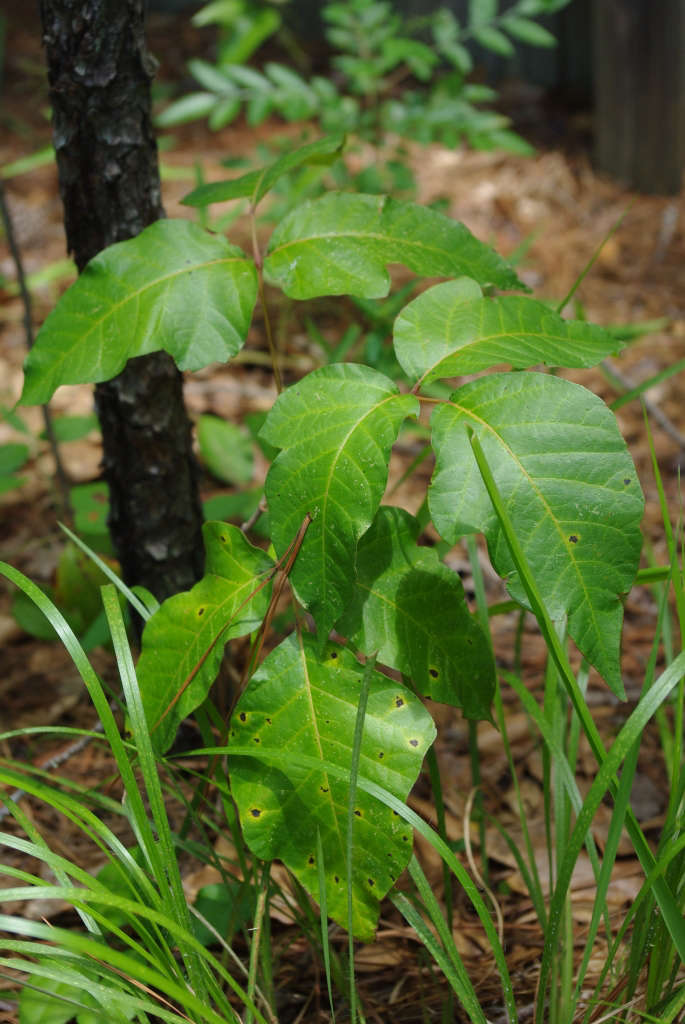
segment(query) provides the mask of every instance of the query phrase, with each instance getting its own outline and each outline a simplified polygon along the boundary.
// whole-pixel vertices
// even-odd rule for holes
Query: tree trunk
[[[611,174],[631,187],[644,192],[670,194],[680,192],[685,161],[685,0],[595,0],[593,26],[596,121],[596,161],[599,169]]]
[[[150,85],[155,63],[145,50],[143,0],[40,0],[53,118],[53,131],[68,246],[80,271],[103,247],[132,237],[164,214],[161,202],[157,153],[150,115]],[[132,359],[118,377],[95,387],[95,401],[103,438],[103,471],[110,490],[110,528],[126,582],[144,584],[160,600],[195,583],[203,571],[201,515],[189,422],[182,397],[182,377],[166,352]]]

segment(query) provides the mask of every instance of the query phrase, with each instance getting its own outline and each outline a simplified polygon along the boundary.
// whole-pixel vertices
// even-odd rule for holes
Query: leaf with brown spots
[[[203,534],[206,551],[206,574],[191,590],[168,598],[146,624],[142,639],[142,650],[137,667],[138,682],[155,749],[162,753],[172,744],[179,723],[202,703],[217,675],[226,642],[250,632],[258,626],[266,612],[271,591],[268,574],[274,564],[269,556],[249,543],[237,527],[219,522],[204,523]]]
[[[488,719],[495,685],[495,667],[488,640],[466,605],[463,587],[459,576],[442,563],[434,549],[418,546],[419,523],[403,509],[381,506],[371,527],[358,543],[355,591],[337,628],[368,655],[375,651],[380,662],[410,677],[419,693],[436,700],[462,708],[466,716],[473,719]]]
[[[349,783],[322,768],[302,767],[297,755],[338,766],[349,772],[363,668],[348,650],[328,643],[320,655],[313,637],[289,637],[267,657],[250,682],[233,715],[229,755],[231,790],[237,805],[246,842],[255,855],[266,860],[280,858],[315,899],[319,893],[319,867],[315,853],[317,828],[321,836],[328,914],[347,927],[346,848]],[[419,772],[425,752],[435,737],[435,726],[416,696],[376,671],[371,677],[359,766],[359,775],[378,784],[405,801]],[[355,796],[352,880],[354,934],[364,940],[372,938],[382,900],[408,862],[412,850],[411,831],[400,817],[359,788]],[[249,748],[259,746],[254,755],[230,757],[230,747]],[[276,751],[281,755],[278,768],[269,754]]]
[[[481,378],[462,386],[431,417],[436,466],[429,493],[429,505],[434,524],[445,540],[454,543],[466,533],[484,532],[492,562],[514,598],[526,605],[527,599],[468,442],[469,429],[478,437],[518,538],[551,618],[567,626],[573,640],[618,696],[625,696],[618,659],[623,608],[619,597],[630,589],[636,574],[642,543],[640,527],[644,504],[635,469],[612,412],[591,392],[562,378],[538,373],[507,373]]]

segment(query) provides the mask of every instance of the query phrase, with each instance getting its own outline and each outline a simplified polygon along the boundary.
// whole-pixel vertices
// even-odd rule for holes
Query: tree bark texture
[[[593,56],[595,83],[596,162],[599,169],[611,174],[631,187],[647,193],[672,194],[680,191],[685,160],[685,0],[595,0],[593,11]]]
[[[53,130],[68,247],[80,271],[103,247],[132,237],[163,215],[156,145],[150,114],[150,84],[155,64],[145,49],[143,0],[40,0],[53,118]],[[202,521],[189,422],[183,401],[181,376],[168,354],[161,352],[131,360],[118,378],[95,386],[95,401],[103,438],[103,471],[110,490],[110,528],[126,582],[144,584],[160,600],[193,584],[203,572]]]

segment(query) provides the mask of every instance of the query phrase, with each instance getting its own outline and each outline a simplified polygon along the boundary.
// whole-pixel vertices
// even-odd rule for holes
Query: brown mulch
[[[587,152],[548,150],[529,158],[428,148],[414,154],[421,201],[447,196],[450,213],[506,256],[527,245],[519,273],[539,297],[560,300],[568,291],[611,227],[624,218],[575,296],[587,318],[606,325],[666,318],[663,328],[631,345],[613,364],[634,385],[685,356],[685,199],[638,196],[593,172]],[[39,723],[93,727],[93,713],[69,659],[61,648],[36,642],[20,631],[11,614],[9,587],[0,587],[0,731]],[[359,950],[357,968],[368,1020],[408,1022],[439,1017],[446,992],[437,984],[412,932],[389,906],[374,943]],[[32,433],[32,458],[23,488],[0,497],[0,556],[40,582],[51,581],[60,551],[52,457],[38,436],[43,426],[38,409],[20,410]],[[0,141],[0,165],[49,143],[49,127],[43,115],[47,100],[35,23],[11,17],[5,104]],[[513,857],[495,829],[487,830],[490,882],[503,912],[509,963],[522,1012],[533,1003],[540,954],[540,931]],[[55,168],[49,165],[6,182],[6,193],[27,273],[33,274],[64,258],[64,237]],[[209,368],[186,380],[187,404],[192,415],[209,412],[239,420],[248,412],[269,407],[274,396],[270,374],[258,363],[265,344],[257,323],[247,344],[255,351],[253,363]],[[623,670],[630,702],[620,705],[593,675],[587,700],[606,743],[616,734],[638,695],[653,638],[656,606],[647,588],[637,588],[627,597]],[[308,946],[290,925],[286,904],[273,921],[278,990],[288,995],[282,1021],[328,1021],[326,992]],[[253,151],[257,133],[241,124],[211,136],[199,123],[176,132],[174,147],[163,155],[164,166],[187,169],[187,179],[164,181],[164,201],[169,216],[189,216],[178,200],[193,186],[193,165],[200,156],[208,181],[224,175],[219,160]],[[438,745],[450,840],[464,839],[466,803],[471,786],[467,724],[447,708],[433,706],[440,730]],[[543,882],[549,877],[544,851],[542,761],[527,718],[505,688],[507,728]],[[0,296],[0,404],[10,407],[20,395],[25,347],[22,304],[11,287],[16,275],[7,248],[0,248],[0,275],[8,282]],[[673,377],[648,392],[674,430],[653,422],[654,442],[674,523],[680,514],[678,475],[685,453],[674,434],[685,432],[682,378]],[[519,840],[519,827],[513,786],[499,733],[484,723],[478,729],[486,807]],[[501,993],[480,926],[459,892],[455,898],[455,939],[493,1021],[500,1015]],[[657,561],[666,561],[666,546],[641,410],[634,402],[619,411],[619,423],[637,465],[647,502],[644,529]],[[644,732],[634,806],[649,838],[656,839],[665,809],[666,779],[656,732]],[[642,877],[628,842],[622,844],[609,894],[609,911],[617,923],[638,892]],[[64,446],[65,466],[74,481],[90,481],[99,474],[100,447],[96,436]],[[587,859],[580,858],[572,886],[574,925],[580,943],[589,923],[594,889]],[[532,689],[541,694],[546,652],[532,621],[526,620],[522,646],[523,671]],[[90,745],[59,770],[80,781],[109,778],[111,766],[100,745]],[[313,366],[316,354],[300,323],[280,341],[292,366]],[[495,621],[496,652],[503,668],[511,668],[517,620],[512,615]],[[61,388],[53,402],[54,414],[90,411],[90,388]],[[34,290],[34,323],[38,326],[67,282],[68,276]],[[0,746],[0,754],[38,761],[54,750],[54,743],[28,741]],[[427,464],[393,498],[415,510],[431,469]],[[436,895],[443,899],[441,864],[426,843],[415,844]],[[68,849],[75,839],[36,805],[31,810],[38,825]],[[616,395],[599,370],[568,374],[609,401]],[[584,793],[594,777],[595,762],[581,741],[577,782]],[[416,811],[435,822],[429,786],[422,780],[411,798]],[[116,676],[110,655],[96,651],[96,669],[114,685]],[[601,807],[593,828],[600,848],[607,832],[611,808]],[[15,1021],[11,995],[0,984],[0,1020]],[[164,60],[177,64],[188,55],[182,34]],[[607,947],[598,941],[590,976],[602,968]],[[188,878],[189,895],[212,879],[206,873]],[[486,576],[491,601],[504,597],[497,579]],[[268,123],[257,132],[263,138],[283,134],[282,126]],[[20,439],[1,420],[0,443]],[[344,952],[346,939],[341,931],[332,940]],[[454,565],[466,568],[463,553],[453,553]],[[75,852],[91,870],[88,849]],[[214,486],[206,479],[206,498]],[[478,856],[477,835],[470,836]]]

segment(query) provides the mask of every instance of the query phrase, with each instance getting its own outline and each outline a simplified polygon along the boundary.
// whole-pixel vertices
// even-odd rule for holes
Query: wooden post
[[[595,0],[593,15],[593,55],[595,86],[595,158],[598,169],[614,176],[636,190],[660,194],[673,194],[680,191],[685,160],[685,0]]]

